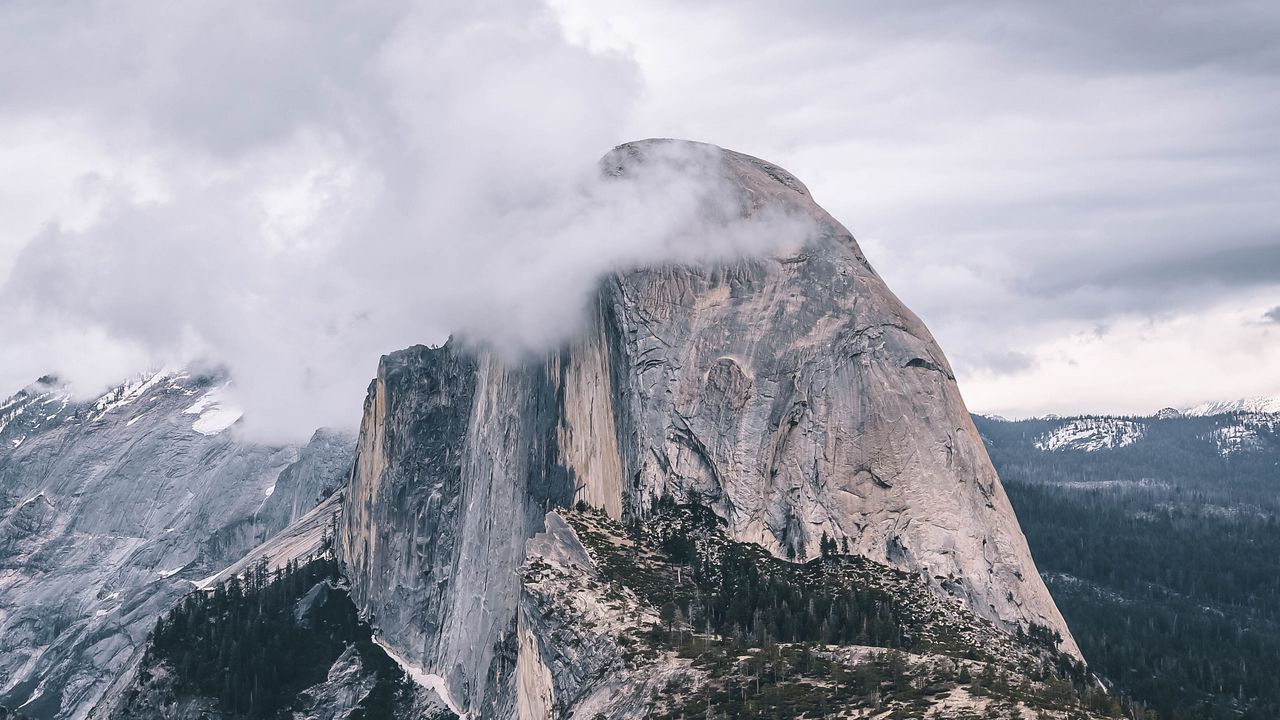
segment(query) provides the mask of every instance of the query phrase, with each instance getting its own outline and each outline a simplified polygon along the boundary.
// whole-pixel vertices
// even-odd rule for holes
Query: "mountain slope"
[[[188,596],[157,625],[134,683],[124,690],[109,716],[118,720],[232,720],[286,716],[296,720],[399,717],[432,720],[455,718],[431,692],[410,682],[394,661],[371,640],[368,626],[360,621],[337,575],[333,557],[319,553],[270,573],[263,565],[246,572],[246,576]]]
[[[262,446],[242,441],[232,426],[240,414],[220,399],[225,378],[162,370],[117,387],[94,402],[78,403],[51,378],[37,383],[0,405],[0,703],[33,718],[81,718],[118,676],[137,660],[155,620],[199,580],[216,572],[311,507],[340,484],[350,463],[351,440],[334,433],[318,433],[306,447]]]

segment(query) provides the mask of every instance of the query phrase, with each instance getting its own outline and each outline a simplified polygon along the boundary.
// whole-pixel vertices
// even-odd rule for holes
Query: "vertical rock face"
[[[474,357],[451,346],[435,349],[418,346],[384,358],[366,401],[355,464],[344,503],[341,555],[351,576],[353,601],[373,617],[383,641],[409,662],[444,679],[457,701],[497,717],[514,701],[511,693],[490,690],[509,684],[516,663],[516,613],[525,540],[539,528],[545,508],[572,501],[572,486],[567,472],[556,461],[558,386],[546,373],[551,366],[505,367],[486,356]]]
[[[525,540],[541,529],[547,507],[581,500],[617,518],[642,522],[653,502],[664,494],[707,505],[725,520],[731,538],[763,546],[780,558],[816,557],[823,534],[865,557],[926,577],[933,587],[1008,630],[1034,623],[1061,632],[1067,652],[1079,654],[1035,567],[1014,515],[961,398],[948,362],[922,323],[887,289],[845,229],[816,205],[800,181],[773,165],[737,153],[718,151],[718,170],[745,216],[778,211],[810,221],[815,231],[802,243],[734,261],[621,271],[603,281],[589,322],[578,341],[540,361],[509,367],[490,354],[457,347],[415,348],[384,358],[367,400],[351,488],[345,501],[342,555],[353,580],[353,597],[398,652],[444,678],[455,698],[473,710],[512,712],[518,649],[531,642],[516,627]],[[648,160],[655,141],[622,146],[604,160],[611,173],[623,175]]]
[[[77,402],[53,381],[39,382],[0,404],[0,705],[18,708],[30,718],[78,718],[84,715],[139,656],[155,620],[198,581],[219,570],[292,521],[342,481],[350,464],[353,441],[335,433],[318,433],[306,447],[257,445],[243,440],[230,426],[240,415],[219,400],[221,379],[161,371],[136,379],[89,403]]]

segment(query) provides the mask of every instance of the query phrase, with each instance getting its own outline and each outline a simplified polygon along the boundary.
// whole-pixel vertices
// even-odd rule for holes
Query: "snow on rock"
[[[102,418],[112,411],[131,404],[144,396],[160,383],[174,374],[170,369],[164,368],[140,375],[125,383],[112,389],[100,397],[93,403],[89,422],[93,422]]]
[[[23,715],[38,720],[80,720],[137,659],[154,620],[191,588],[191,581],[217,572],[315,506],[345,476],[350,463],[352,439],[320,434],[306,447],[253,445],[226,433],[210,436],[193,429],[186,408],[224,378],[160,371],[129,381],[91,402],[77,402],[54,378],[44,378],[0,403],[0,702],[0,706],[24,706]],[[276,491],[264,499],[265,488],[275,485]]]
[[[238,410],[225,408],[213,408],[203,413],[192,425],[192,429],[204,435],[215,435],[232,426],[242,416],[242,412]]]
[[[0,407],[0,433],[3,433],[7,426],[14,420],[21,416],[26,410],[29,405],[23,401],[24,397],[16,396],[5,402],[7,403]]]
[[[1035,442],[1035,448],[1046,451],[1075,450],[1088,452],[1128,446],[1141,439],[1145,430],[1144,426],[1137,422],[1105,417],[1089,417],[1072,420],[1047,433]]]
[[[1208,433],[1208,439],[1215,443],[1220,455],[1228,457],[1237,453],[1260,450],[1267,446],[1262,434],[1273,434],[1280,429],[1280,416],[1273,414],[1251,413],[1237,413],[1229,416],[1232,420]]]
[[[0,403],[0,436],[4,436],[7,430],[12,447],[19,447],[28,436],[42,428],[48,428],[58,423],[67,413],[72,397],[68,387],[59,385],[53,378],[44,378],[22,390]]]
[[[195,414],[199,417],[192,423],[192,429],[204,435],[210,436],[216,435],[230,427],[240,419],[243,414],[241,410],[226,403],[224,395],[226,384],[206,393],[183,412],[187,414]]]
[[[434,691],[450,710],[462,720],[469,720],[469,715],[463,711],[454,700],[444,679],[439,675],[425,672],[395,652],[395,650],[384,643],[374,634],[372,638],[373,642],[404,670],[407,676],[411,678],[416,684]]]
[[[1233,413],[1268,414],[1280,414],[1280,397],[1269,397],[1262,396],[1257,397],[1226,401],[1208,402],[1186,409],[1183,413],[1188,416],[1208,416]]]

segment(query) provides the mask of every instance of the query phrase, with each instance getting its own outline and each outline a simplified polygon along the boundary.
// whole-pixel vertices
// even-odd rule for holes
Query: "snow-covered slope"
[[[48,377],[0,403],[0,703],[35,718],[80,718],[136,656],[156,618],[197,581],[222,569],[310,508],[341,482],[349,465],[352,440],[336,433],[318,433],[307,447],[266,446],[245,442],[233,426],[240,413],[220,396],[225,378],[165,370],[142,375],[89,402],[78,402],[54,380]]]
[[[1222,401],[1207,402],[1187,409],[1183,413],[1188,416],[1208,416],[1238,412],[1256,414],[1280,414],[1280,397],[1259,397]]]
[[[1109,417],[1085,417],[1069,421],[1046,433],[1035,442],[1035,448],[1046,451],[1075,450],[1090,452],[1105,449],[1129,446],[1141,439],[1145,431],[1145,427],[1141,423]]]
[[[1212,418],[1218,425],[1203,437],[1215,444],[1220,455],[1227,457],[1243,453],[1260,451],[1269,447],[1280,426],[1280,397],[1261,396],[1234,400],[1207,402],[1185,410],[1184,415],[1188,417]]]
[[[1215,443],[1221,456],[1227,457],[1243,452],[1259,451],[1268,447],[1267,437],[1275,435],[1280,428],[1280,414],[1271,414],[1235,412],[1220,418],[1218,427],[1211,431],[1207,437]]]

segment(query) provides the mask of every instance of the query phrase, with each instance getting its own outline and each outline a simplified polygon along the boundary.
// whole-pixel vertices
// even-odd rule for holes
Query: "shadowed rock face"
[[[0,705],[20,707],[24,717],[39,718],[83,718],[139,658],[156,619],[200,580],[216,572],[294,520],[340,484],[349,470],[354,440],[340,433],[318,432],[306,447],[266,446],[247,442],[230,426],[239,414],[218,404],[219,378],[161,371],[135,380],[90,403],[77,402],[55,382],[41,382],[0,403]]]
[[[401,655],[446,679],[455,698],[483,714],[512,712],[517,650],[524,640],[517,629],[518,575],[528,537],[541,530],[546,507],[581,499],[615,517],[642,521],[654,500],[664,494],[707,504],[728,522],[729,534],[786,558],[815,557],[824,534],[857,554],[925,576],[939,593],[952,595],[1007,630],[1035,622],[1061,632],[1068,652],[1079,653],[1038,574],[1007,499],[964,405],[947,360],[919,319],[890,292],[844,228],[817,206],[799,181],[776,166],[738,153],[716,151],[717,168],[747,218],[779,213],[810,221],[810,237],[758,256],[696,266],[678,265],[614,273],[603,281],[589,321],[577,342],[539,361],[515,365],[453,342],[440,349],[413,348],[384,358],[366,404],[356,464],[344,513],[342,555],[353,580],[353,598]],[[673,141],[648,141],[620,147],[603,160],[607,172],[624,176]]]
[[[516,662],[515,621],[525,540],[540,528],[545,508],[571,502],[573,489],[568,473],[556,460],[557,387],[544,366],[504,367],[487,356],[475,357],[451,346],[435,349],[418,346],[383,358],[368,397],[353,471],[344,503],[340,551],[352,582],[352,599],[371,616],[382,640],[411,662],[446,679],[453,694],[477,709],[485,702],[485,718],[507,715],[511,693],[487,691],[508,684]]]

